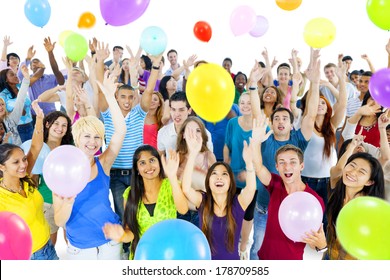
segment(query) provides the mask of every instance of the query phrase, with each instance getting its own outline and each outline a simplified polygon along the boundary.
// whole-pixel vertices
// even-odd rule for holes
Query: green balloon
[[[76,62],[82,60],[86,55],[88,51],[88,44],[85,38],[81,35],[76,33],[72,33],[65,39],[64,46],[64,50],[65,52],[67,57],[74,62]]]
[[[382,199],[375,197],[364,196],[356,198],[347,203],[342,209],[339,214],[336,223],[336,232],[339,240],[346,252],[358,259],[365,260],[390,260],[390,203]]]
[[[390,1],[378,0],[368,0],[366,5],[366,9],[368,16],[373,23],[380,28],[386,30],[390,30]]]

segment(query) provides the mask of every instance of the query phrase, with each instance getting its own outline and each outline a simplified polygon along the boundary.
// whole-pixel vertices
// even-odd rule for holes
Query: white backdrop
[[[177,49],[180,62],[192,54],[197,54],[199,59],[221,64],[224,57],[231,57],[233,61],[232,72],[249,72],[255,58],[261,59],[261,51],[267,47],[271,60],[275,55],[279,63],[288,61],[292,48],[297,48],[305,66],[308,61],[308,48],[303,39],[303,28],[310,19],[317,17],[326,17],[336,25],[336,38],[332,44],[322,50],[322,65],[337,61],[337,53],[353,56],[352,69],[368,69],[366,62],[360,58],[361,54],[368,54],[377,70],[387,66],[387,54],[385,50],[390,34],[374,25],[369,19],[366,12],[366,0],[303,0],[301,6],[293,11],[285,11],[279,8],[273,0],[151,0],[146,12],[137,20],[125,26],[117,27],[106,25],[100,13],[99,0],[49,0],[51,7],[51,17],[47,25],[42,28],[36,27],[28,21],[24,14],[24,0],[2,0],[1,30],[0,39],[9,34],[14,43],[9,47],[8,52],[16,52],[24,60],[28,46],[34,45],[37,50],[36,56],[48,65],[47,54],[43,47],[43,37],[50,36],[56,42],[60,33],[65,30],[74,30],[89,39],[95,36],[100,40],[110,43],[110,48],[115,45],[130,46],[134,51],[138,48],[140,35],[144,28],[150,25],[158,25],[168,34],[168,50],[172,48]],[[235,37],[230,29],[229,18],[234,9],[241,5],[247,5],[253,8],[257,14],[266,17],[269,22],[268,33],[256,39],[248,34]],[[208,21],[213,31],[212,39],[207,43],[199,41],[193,34],[193,25],[200,20]],[[96,25],[90,29],[78,29],[77,25],[79,17],[85,11],[91,11],[97,18]],[[54,52],[62,69],[61,56],[65,56],[62,47],[58,43]],[[124,57],[128,56],[126,50]]]

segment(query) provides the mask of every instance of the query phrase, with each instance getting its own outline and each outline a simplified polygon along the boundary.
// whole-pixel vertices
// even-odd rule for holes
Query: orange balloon
[[[281,9],[289,11],[293,10],[297,8],[301,5],[302,1],[303,0],[276,0],[276,3]]]
[[[96,18],[95,15],[90,12],[86,12],[82,14],[79,19],[78,26],[80,28],[90,28],[94,26],[96,22]]]

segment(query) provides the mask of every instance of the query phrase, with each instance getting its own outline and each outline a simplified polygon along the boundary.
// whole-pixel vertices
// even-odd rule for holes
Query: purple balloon
[[[282,230],[287,237],[295,242],[302,242],[302,237],[304,237],[306,232],[314,231],[318,231],[321,225],[323,217],[323,211],[320,203],[315,196],[307,192],[299,191],[300,192],[295,192],[287,196],[281,203],[278,214],[279,222]]]
[[[256,37],[260,37],[262,36],[268,31],[269,25],[268,21],[264,16],[258,15],[256,18],[256,23],[254,27],[249,33],[251,36]]]
[[[73,197],[82,191],[89,181],[91,170],[90,163],[86,155],[77,147],[70,145],[64,145],[56,148],[49,153],[43,165],[43,176],[47,185],[52,192],[63,197]]]
[[[390,69],[388,68],[384,68],[380,70],[375,72],[370,79],[369,85],[369,89],[371,96],[376,102],[384,107],[389,108],[390,108]]]
[[[107,24],[114,26],[122,26],[134,21],[138,19],[146,10],[149,4],[150,0],[100,0],[100,8],[102,16]]]

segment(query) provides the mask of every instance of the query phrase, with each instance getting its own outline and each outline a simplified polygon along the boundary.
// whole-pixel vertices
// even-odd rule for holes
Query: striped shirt
[[[124,140],[120,151],[112,167],[112,168],[125,169],[131,169],[132,167],[133,156],[135,151],[139,146],[143,144],[143,132],[144,120],[146,116],[147,112],[144,112],[139,103],[129,112],[125,118],[125,122],[127,128]],[[102,112],[106,133],[106,142],[108,146],[114,133],[114,126],[112,121],[112,117],[109,108],[104,112]]]

